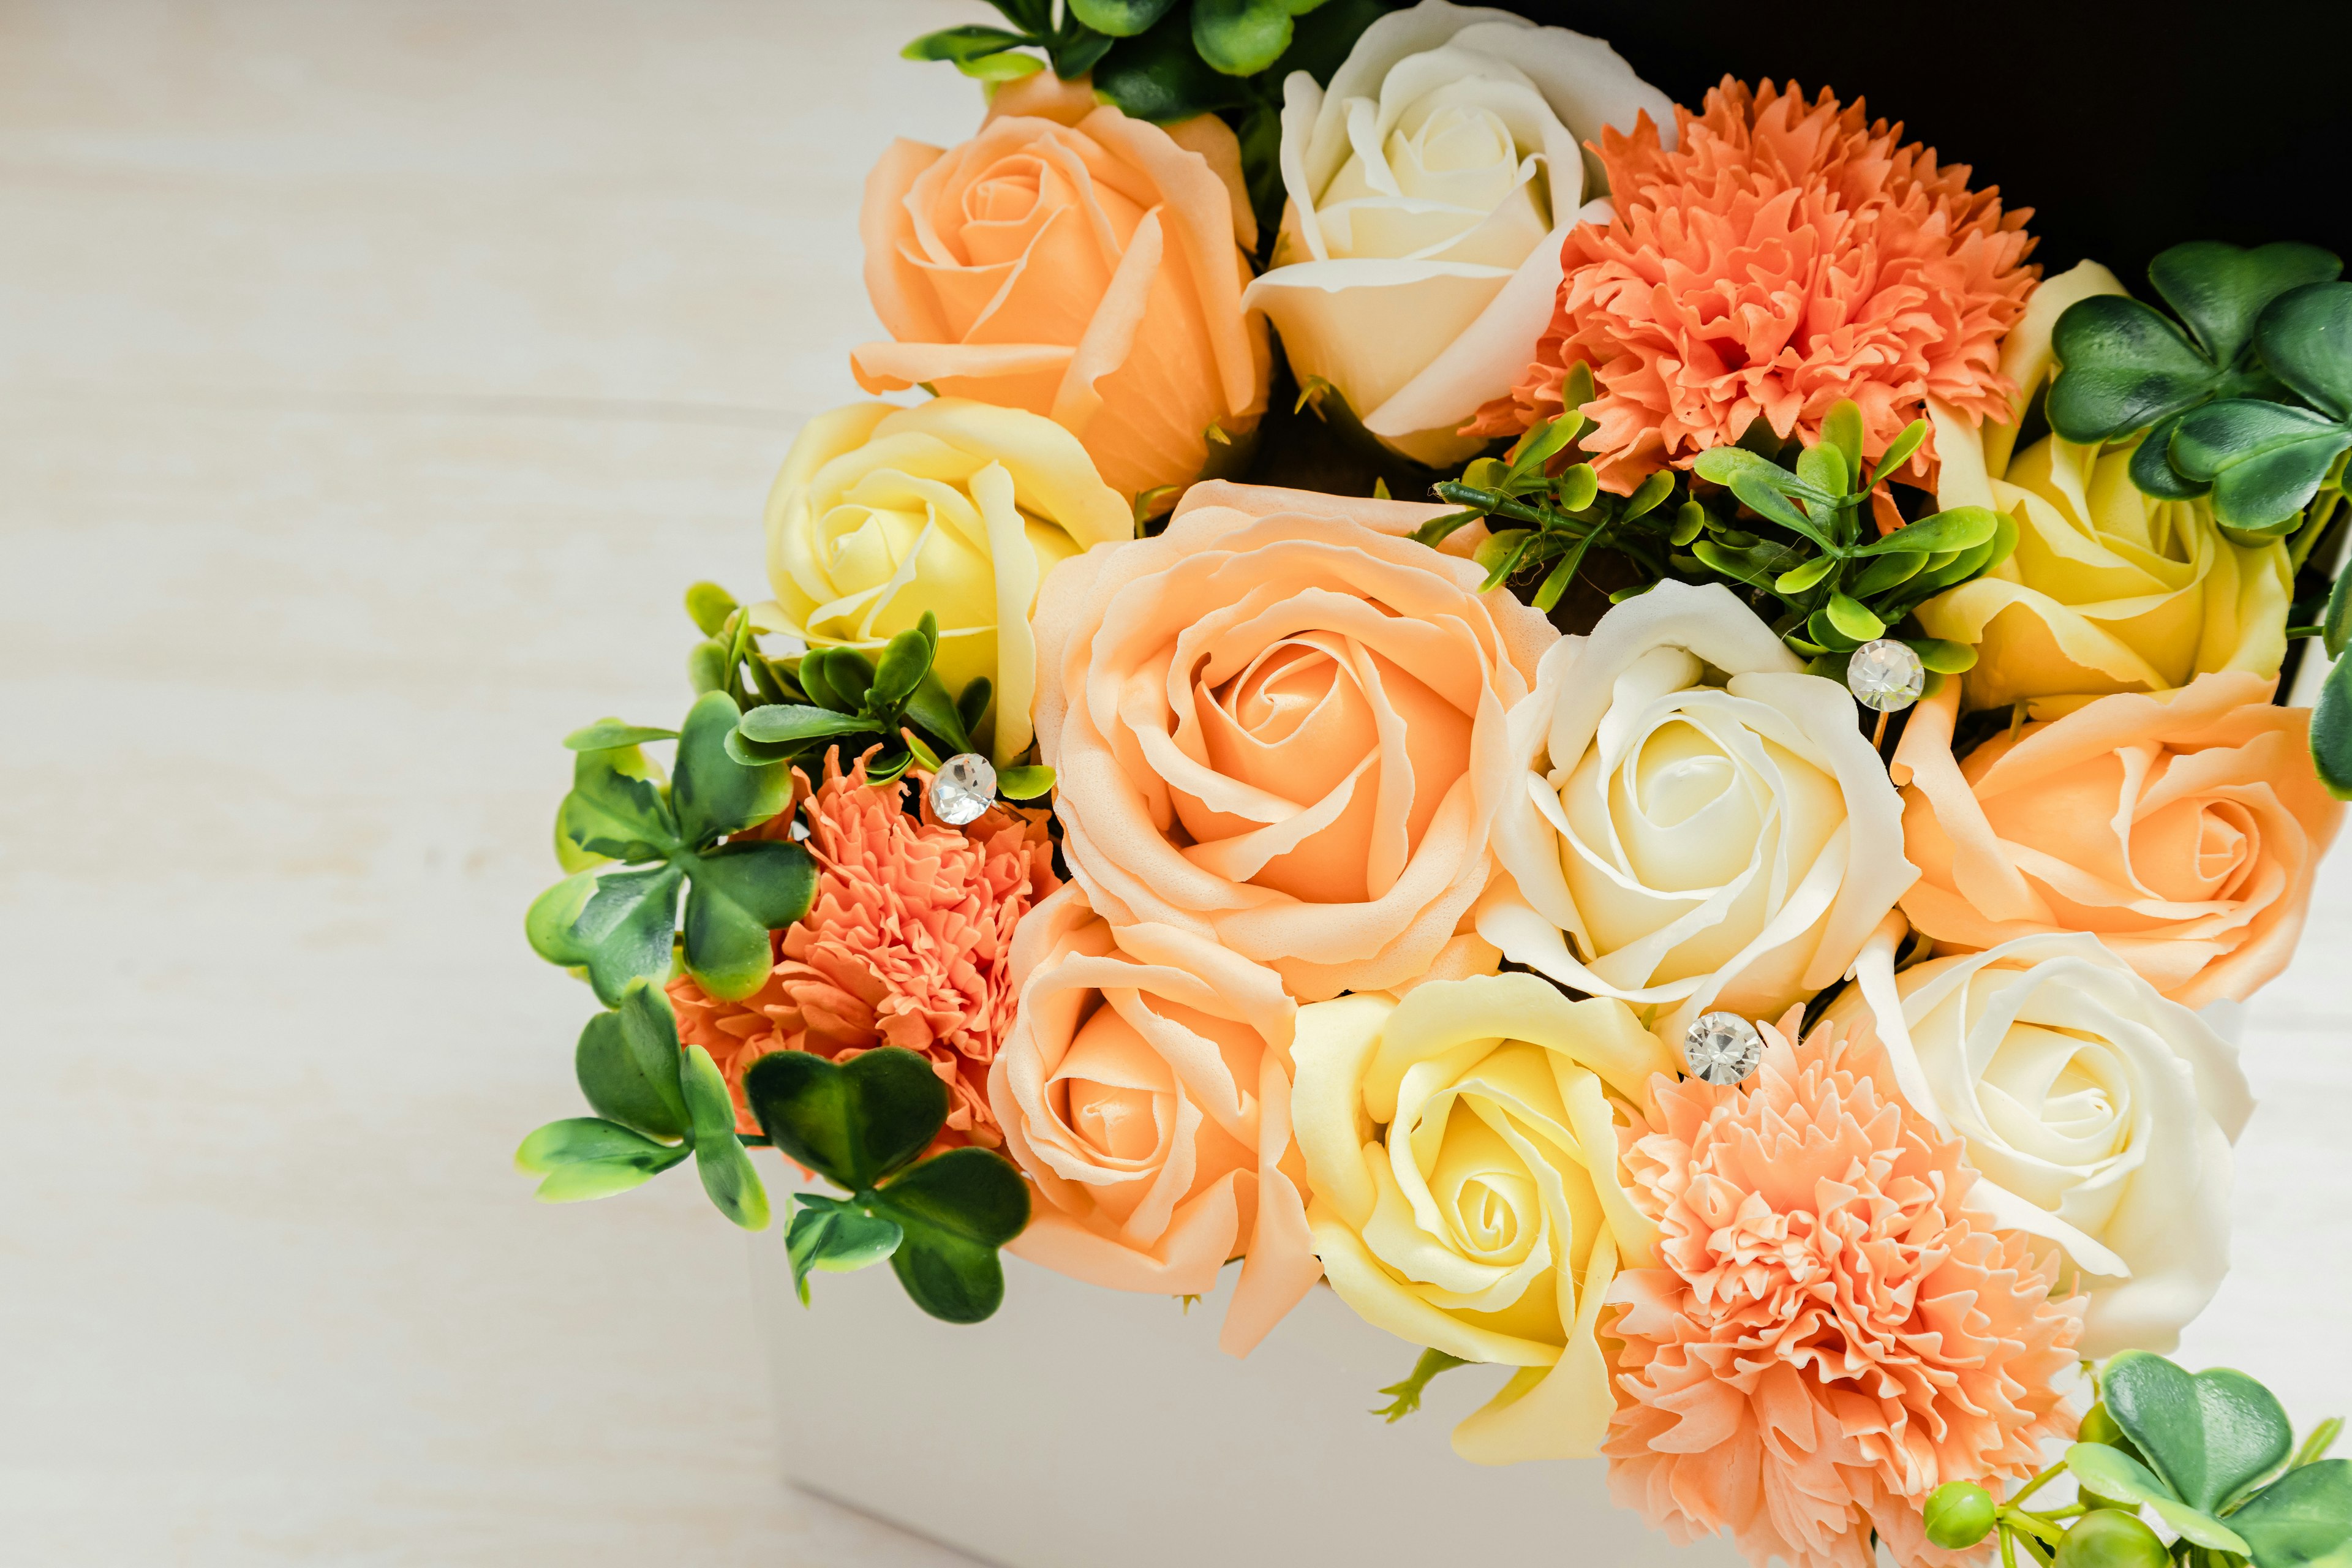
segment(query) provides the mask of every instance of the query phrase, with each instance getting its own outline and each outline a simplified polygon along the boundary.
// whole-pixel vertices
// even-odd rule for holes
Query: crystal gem
[[[1864,644],[1854,651],[1848,664],[1847,683],[1854,698],[1864,705],[1878,711],[1896,711],[1911,706],[1922,694],[1926,682],[1926,669],[1916,652],[1900,639],[1882,638]]]
[[[962,752],[946,759],[929,786],[928,798],[936,818],[948,825],[961,826],[979,819],[992,805],[996,785],[996,773],[987,759],[975,753]]]
[[[1712,1085],[1729,1086],[1743,1081],[1758,1068],[1764,1049],[1761,1035],[1751,1022],[1733,1013],[1717,1011],[1702,1014],[1686,1029],[1683,1053],[1690,1073]]]

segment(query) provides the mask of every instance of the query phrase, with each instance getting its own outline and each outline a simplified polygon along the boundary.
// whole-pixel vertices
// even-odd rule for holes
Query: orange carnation
[[[863,758],[845,777],[829,752],[823,784],[814,788],[795,770],[818,880],[811,910],[802,921],[772,937],[778,961],[764,986],[742,1003],[712,999],[688,976],[669,985],[684,1040],[709,1049],[736,1096],[739,1131],[759,1132],[741,1089],[743,1072],[761,1056],[776,1050],[809,1050],[838,1061],[882,1046],[899,1046],[927,1056],[951,1094],[945,1141],[996,1145],[1003,1140],[987,1100],[987,1070],[1013,1018],[1016,999],[1009,963],[1013,929],[1033,903],[1058,887],[1045,814],[999,805],[961,829],[938,821],[924,793],[920,822],[902,808],[903,783],[869,785]]]
[[[1977,418],[2008,419],[2011,386],[1997,372],[1999,341],[2020,315],[2040,269],[2022,264],[2034,241],[2021,229],[2030,209],[2002,213],[1996,190],[1970,191],[1967,165],[1938,166],[1934,151],[1902,142],[1902,124],[1866,121],[1861,100],[1843,110],[1826,89],[1808,106],[1798,86],[1749,88],[1727,77],[1697,117],[1677,107],[1677,148],[1668,152],[1646,116],[1630,135],[1604,128],[1599,153],[1619,210],[1613,222],[1580,224],[1567,235],[1556,314],[1518,387],[1483,408],[1470,433],[1507,435],[1559,412],[1566,365],[1589,363],[1599,395],[1582,410],[1595,424],[1581,443],[1611,489],[1625,492],[1661,466],[1687,467],[1700,450],[1736,441],[1759,416],[1779,436],[1818,440],[1822,416],[1845,397],[1862,406],[1867,454],[1875,457],[1935,397]],[[1914,467],[1924,477],[1933,455],[1932,437]]]
[[[1962,1202],[1976,1177],[1961,1149],[1899,1099],[1883,1052],[1845,1043],[1827,1026],[1799,1044],[1769,1026],[1759,1072],[1734,1089],[1655,1079],[1656,1121],[1620,1131],[1633,1200],[1660,1224],[1659,1268],[1622,1270],[1613,1287],[1621,1399],[1607,1444],[1612,1494],[1681,1542],[1725,1531],[1755,1564],[1777,1557],[1796,1568],[1867,1568],[1874,1527],[1902,1563],[1957,1562],[1926,1542],[1918,1509],[1940,1483],[2030,1475],[2044,1441],[2074,1431],[2053,1382],[2073,1365],[2080,1304],[2054,1301],[2020,1233],[2002,1237]]]

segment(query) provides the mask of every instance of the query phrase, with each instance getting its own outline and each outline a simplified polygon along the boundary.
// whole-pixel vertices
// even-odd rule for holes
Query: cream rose
[[[1619,1101],[1648,1111],[1651,1076],[1674,1071],[1673,1060],[1623,1004],[1603,998],[1573,1002],[1534,975],[1505,974],[1424,984],[1402,998],[1363,994],[1307,1006],[1298,1013],[1292,1114],[1311,1190],[1308,1218],[1328,1279],[1354,1311],[1403,1340],[1467,1360],[1519,1368],[1496,1398],[1456,1427],[1453,1446],[1465,1458],[1488,1465],[1597,1453],[1615,1404],[1596,1324],[1618,1268],[1654,1266],[1657,1230],[1622,1185],[1618,1157]]]
[[[1960,1137],[1981,1180],[1969,1197],[2000,1225],[2058,1245],[2088,1298],[2081,1354],[2096,1359],[2129,1347],[2168,1352],[2216,1291],[2227,1269],[2232,1150],[2253,1105],[2234,1051],[2193,1011],[2164,999],[2126,963],[2088,935],[2031,935],[1969,955],[1933,960],[1894,973],[1892,931],[1863,955],[1855,985],[1830,1005],[1828,1020],[1874,1032],[1887,1049],[1903,1095],[1947,1133]]]
[[[951,693],[985,676],[994,689],[983,742],[1001,764],[1019,756],[1030,743],[1036,659],[1028,620],[1041,581],[1051,566],[1091,546],[1132,537],[1129,506],[1102,481],[1077,438],[1042,416],[960,399],[941,398],[907,410],[878,402],[854,405],[810,419],[795,440],[768,499],[766,519],[772,602],[754,611],[760,629],[796,636],[810,645],[875,650],[931,612],[940,633],[936,668]]]
[[[2016,551],[1988,574],[1926,602],[1916,614],[1930,636],[1977,646],[1978,662],[1963,679],[1966,706],[1984,709],[2027,700],[2033,718],[2052,717],[2095,695],[2173,690],[2204,672],[2235,669],[2275,678],[2284,656],[2292,574],[2284,541],[2241,547],[2221,532],[2206,500],[2164,501],[2143,494],[2128,479],[2131,445],[2104,450],[2045,437],[2021,452],[2013,450],[2023,412],[2053,367],[2051,332],[2066,306],[2093,294],[2126,292],[2105,268],[2086,262],[2040,287],[2003,345],[2000,372],[2016,385],[2011,423],[1974,428],[1970,420],[1931,400],[1940,468],[1938,500],[1942,506],[1979,505],[2008,512],[2019,526]]]
[[[1608,611],[1589,638],[1568,638],[1545,656],[1533,695],[1512,711],[1512,742],[1520,781],[1496,814],[1496,854],[1509,877],[1481,901],[1476,929],[1509,956],[1573,989],[1656,1008],[1655,1026],[1671,1039],[1698,1013],[1717,1006],[1752,1017],[1772,1016],[1836,982],[1917,873],[1904,854],[1900,800],[1874,751],[1857,728],[1855,701],[1840,684],[1812,675],[1727,588],[1666,582]]]
[[[1365,30],[1325,91],[1303,70],[1286,79],[1280,163],[1289,201],[1269,271],[1252,283],[1243,301],[1271,319],[1297,373],[1329,381],[1371,433],[1400,452],[1432,466],[1459,462],[1483,443],[1454,433],[1486,402],[1511,390],[1552,315],[1566,229],[1591,213],[1585,196],[1600,175],[1580,149],[1606,125],[1630,132],[1644,110],[1674,145],[1674,106],[1601,41],[1496,10],[1428,1],[1381,18]]]
[[[1042,758],[1058,773],[1055,805],[1072,876],[1115,927],[1150,921],[1192,931],[1279,972],[1293,994],[1306,1000],[1412,983],[1441,963],[1455,974],[1491,965],[1494,954],[1464,931],[1469,910],[1494,877],[1488,826],[1511,781],[1507,708],[1528,691],[1540,654],[1558,636],[1544,616],[1501,590],[1481,593],[1482,568],[1402,537],[1441,508],[1210,482],[1192,488],[1163,534],[1082,555],[1053,572],[1035,615],[1040,671],[1036,721]]]
[[[1008,1249],[1032,1261],[1104,1288],[1171,1295],[1209,1293],[1230,1258],[1244,1259],[1220,1342],[1230,1353],[1245,1354],[1318,1278],[1302,1194],[1305,1167],[1290,1136],[1290,1057],[1297,1009],[1276,973],[1196,935],[1159,924],[1113,930],[1066,886],[1023,919],[1011,956],[1021,1003],[1013,1025],[989,1073],[989,1097],[1010,1153],[1036,1185],[1032,1221]]]

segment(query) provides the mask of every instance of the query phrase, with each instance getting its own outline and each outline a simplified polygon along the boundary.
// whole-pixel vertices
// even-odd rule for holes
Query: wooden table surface
[[[988,13],[955,0],[0,0],[0,1091],[10,1146],[0,1193],[0,1560],[28,1564],[947,1564],[962,1559],[784,1489],[773,1475],[742,1241],[683,1179],[605,1204],[542,1208],[508,1163],[520,1133],[576,1106],[569,1063],[584,995],[522,944],[521,910],[556,874],[546,846],[571,728],[608,712],[663,719],[684,701],[682,585],[702,576],[758,592],[764,489],[801,419],[856,395],[845,352],[875,330],[859,283],[855,206],[866,170],[893,134],[951,142],[977,120],[976,89],[946,69],[896,59],[906,37]],[[2263,1105],[2241,1149],[2239,1269],[2184,1352],[2287,1384],[2301,1419],[2352,1407],[2340,1302],[2352,1278],[2352,1033],[2344,1021],[2352,876],[2340,854],[2326,872],[2304,958],[2253,1006],[2245,1055]]]

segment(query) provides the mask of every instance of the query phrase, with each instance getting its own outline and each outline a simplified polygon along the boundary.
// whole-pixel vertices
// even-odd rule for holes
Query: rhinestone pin
[[[1700,1015],[1686,1029],[1682,1052],[1690,1073],[1714,1086],[1730,1086],[1747,1079],[1758,1068],[1764,1049],[1761,1035],[1750,1021],[1733,1013],[1718,1011]]]
[[[1927,672],[1918,654],[1906,644],[1894,638],[1881,638],[1861,645],[1853,654],[1848,665],[1847,683],[1853,697],[1864,705],[1883,713],[1906,710],[1918,700],[1925,688]]]
[[[988,810],[993,800],[996,784],[995,770],[986,759],[975,753],[961,752],[946,759],[929,786],[928,800],[937,819],[950,826],[961,826],[977,820]]]

